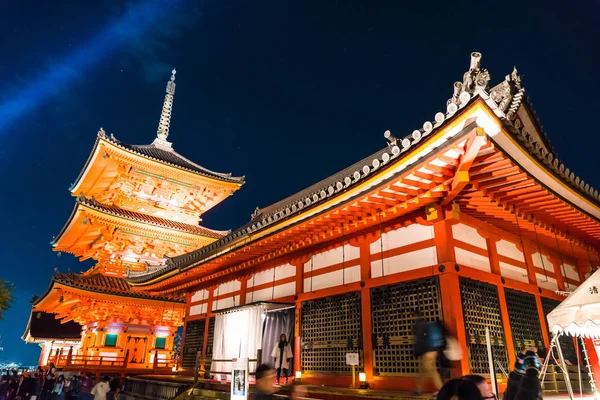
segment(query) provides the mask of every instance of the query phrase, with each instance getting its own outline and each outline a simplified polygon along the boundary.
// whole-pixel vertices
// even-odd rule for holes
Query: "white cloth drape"
[[[216,315],[213,348],[213,359],[218,360],[229,360],[235,358],[241,358],[256,359],[257,354],[257,350],[261,348],[263,315],[263,309],[258,306],[228,313]],[[231,372],[233,365],[229,362],[212,362],[211,370],[221,372]]]

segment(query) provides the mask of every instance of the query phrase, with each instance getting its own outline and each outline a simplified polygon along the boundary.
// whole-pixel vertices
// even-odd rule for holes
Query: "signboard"
[[[249,373],[248,369],[249,363],[247,358],[241,358],[233,362],[232,372],[231,387],[231,400],[247,400],[248,396],[249,380],[248,382]]]
[[[352,366],[356,366],[360,365],[360,362],[359,353],[346,353],[346,364]]]

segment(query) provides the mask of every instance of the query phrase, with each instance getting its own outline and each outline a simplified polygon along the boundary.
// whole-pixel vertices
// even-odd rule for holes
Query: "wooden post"
[[[362,326],[362,334],[363,368],[368,380],[372,380],[375,366],[374,359],[372,337],[372,326],[371,303],[370,289],[363,287],[361,290],[361,304]],[[361,282],[366,282],[371,278],[370,243],[367,239],[359,240],[360,260]]]
[[[153,369],[155,372],[158,367],[158,352],[156,349],[155,352],[153,362]]]
[[[453,364],[452,373],[452,377],[455,378],[468,374],[470,370],[468,355],[467,340],[465,328],[460,289],[459,276],[453,271],[448,271],[439,276],[440,287],[442,302],[442,306],[444,318],[444,322],[452,334],[455,335],[461,347],[463,355],[462,360]]]
[[[547,325],[540,295],[535,295],[536,303],[540,325],[540,326],[545,347],[548,353],[550,350],[550,338],[548,334],[548,329]]]
[[[123,365],[123,366],[126,370],[128,364],[129,356],[129,349],[127,349],[125,353],[125,359]]]
[[[549,258],[551,263],[552,263],[554,270],[558,288],[561,291],[566,291],[565,278],[563,274],[563,266],[561,262],[560,258],[554,257],[555,256],[550,256]]]
[[[304,265],[308,258],[303,258],[292,261],[291,265],[295,266],[296,270],[295,281],[295,294],[296,292],[295,309],[294,334],[294,360],[293,371],[301,371],[301,305],[302,305],[301,301],[297,300],[299,296],[304,292]]]
[[[509,361],[510,366],[514,365],[516,361],[516,354],[513,336],[512,337],[512,333],[509,316],[504,287],[502,286],[497,286],[501,318],[504,331],[504,334],[506,343],[505,343],[508,355]],[[521,351],[523,349],[517,349],[517,351]]]
[[[69,366],[71,365],[73,353],[73,347],[72,345],[69,349],[66,362],[66,365]]]
[[[210,287],[212,288],[207,289],[209,294],[208,295],[207,312],[206,314],[205,327],[203,339],[202,355],[201,359],[205,359],[207,354],[208,335],[210,318],[209,317],[212,311],[212,305],[214,297],[214,288]]]
[[[501,276],[501,272],[496,244],[497,240],[493,238],[486,238],[486,244],[488,251],[488,257],[490,264],[491,272],[496,275]]]

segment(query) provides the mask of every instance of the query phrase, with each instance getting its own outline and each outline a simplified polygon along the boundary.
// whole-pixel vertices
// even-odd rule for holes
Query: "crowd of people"
[[[20,374],[16,371],[4,374],[0,381],[0,400],[115,400],[120,387],[120,379],[110,380],[107,376],[96,380],[91,374],[66,375],[59,372],[52,363],[45,371],[41,366],[34,372],[24,371]]]

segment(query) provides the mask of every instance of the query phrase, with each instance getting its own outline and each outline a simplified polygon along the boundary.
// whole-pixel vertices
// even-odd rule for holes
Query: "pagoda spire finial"
[[[161,140],[166,141],[168,137],[174,97],[176,84],[175,83],[175,79],[176,69],[173,69],[171,77],[167,85],[166,89],[166,93],[163,106],[158,128],[157,133],[157,138]]]

